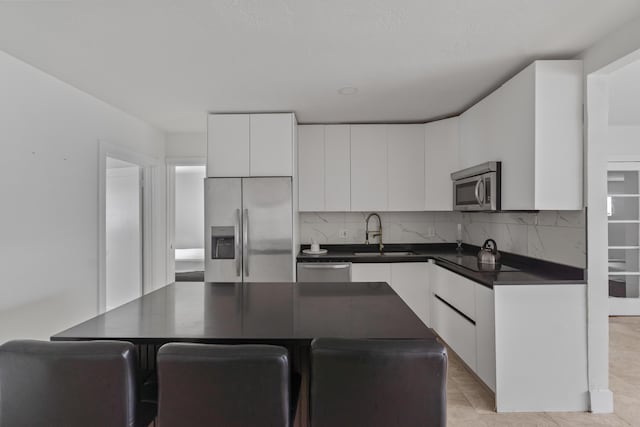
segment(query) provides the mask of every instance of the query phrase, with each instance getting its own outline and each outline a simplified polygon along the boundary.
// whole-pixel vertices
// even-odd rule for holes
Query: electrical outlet
[[[429,237],[435,237],[436,233],[435,231],[435,227],[433,226],[428,226],[426,230],[426,236]]]
[[[347,229],[340,229],[338,232],[338,237],[342,239],[347,239],[349,234]]]

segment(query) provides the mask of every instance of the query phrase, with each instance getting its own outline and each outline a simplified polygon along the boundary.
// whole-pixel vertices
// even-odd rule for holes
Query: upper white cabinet
[[[351,125],[351,211],[385,211],[388,207],[387,137],[387,125]]]
[[[299,190],[298,202],[300,211],[325,211],[325,125],[302,125],[298,127],[298,168],[300,173],[298,178]]]
[[[351,208],[351,187],[350,183],[351,177],[350,169],[351,165],[350,160],[351,151],[350,144],[350,125],[327,125],[325,128],[325,211],[349,211]]]
[[[207,177],[272,176],[293,176],[296,133],[296,121],[293,113],[275,113],[273,114],[212,114],[208,116],[208,148]]]
[[[251,114],[250,132],[251,136],[250,153],[250,164],[251,176],[293,176],[293,164],[295,121],[293,114],[289,113],[280,113],[276,114]]]
[[[451,211],[453,207],[452,187],[450,174],[460,169],[458,161],[459,151],[459,116],[447,119],[425,124],[425,189],[426,193],[425,200],[425,210],[430,211]]]
[[[299,209],[299,211],[350,211],[350,132],[349,125],[299,125],[298,130]]]
[[[460,148],[459,153],[460,169],[488,161],[502,161],[502,210],[582,210],[582,130],[583,104],[582,60],[543,60],[536,61],[481,101],[462,114],[460,121]]]
[[[351,211],[416,211],[424,210],[425,185],[424,172],[424,125],[351,125]]]
[[[250,176],[250,114],[217,114],[208,116],[208,123],[207,136],[208,142],[207,165],[207,177],[223,177]]]
[[[388,211],[420,211],[425,209],[425,158],[424,125],[420,124],[413,124],[409,125],[387,125],[387,140],[388,192]]]

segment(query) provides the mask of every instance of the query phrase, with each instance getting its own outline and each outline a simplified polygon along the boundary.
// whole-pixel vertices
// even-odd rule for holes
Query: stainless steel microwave
[[[501,208],[501,199],[500,195],[501,185],[501,162],[496,161],[485,163],[450,174],[453,182],[453,209],[457,211],[499,211]]]

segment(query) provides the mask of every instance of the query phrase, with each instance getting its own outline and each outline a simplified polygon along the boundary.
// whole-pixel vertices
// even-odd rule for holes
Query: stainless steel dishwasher
[[[351,263],[347,262],[303,262],[297,264],[297,282],[351,282]]]

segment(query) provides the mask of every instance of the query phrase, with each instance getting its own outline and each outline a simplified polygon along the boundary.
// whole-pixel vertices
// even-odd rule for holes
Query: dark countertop
[[[386,283],[174,283],[50,337],[52,341],[108,339],[123,340],[141,344],[160,344],[173,341],[216,343],[274,342],[281,343],[305,343],[317,337],[374,338],[412,339],[436,337],[433,333]]]
[[[389,252],[396,251],[410,251],[414,254],[404,255],[398,255],[386,254],[382,256],[357,256],[353,252],[377,252],[379,247],[375,244],[367,245],[323,245],[322,248],[328,250],[327,254],[321,255],[310,255],[300,252],[297,258],[297,262],[342,262],[365,263],[427,262],[431,259],[440,266],[486,286],[538,284],[544,285],[555,284],[581,284],[586,283],[584,269],[569,266],[510,253],[502,252],[502,265],[500,271],[482,272],[477,270],[476,255],[480,248],[475,246],[464,244],[462,253],[456,252],[456,243],[440,243],[436,244],[385,244],[384,250]],[[309,245],[303,245],[302,249],[307,249]]]

